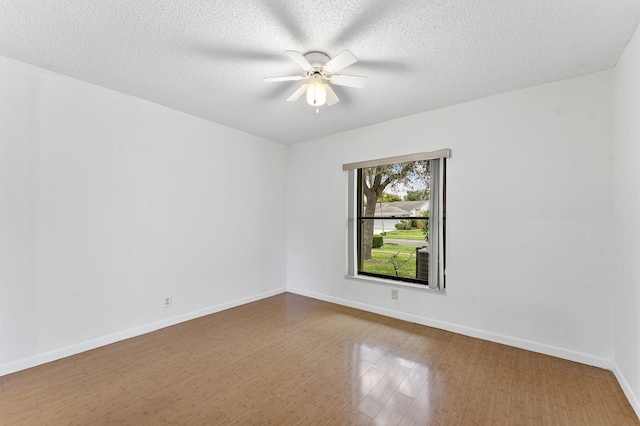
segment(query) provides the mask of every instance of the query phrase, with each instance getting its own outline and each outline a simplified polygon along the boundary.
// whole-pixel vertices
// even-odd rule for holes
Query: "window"
[[[434,152],[415,154],[343,165],[343,169],[349,172],[349,213],[348,222],[349,244],[348,275],[406,282],[439,290],[445,289],[444,275],[446,238],[445,232],[446,216],[446,159],[451,151],[446,149]]]

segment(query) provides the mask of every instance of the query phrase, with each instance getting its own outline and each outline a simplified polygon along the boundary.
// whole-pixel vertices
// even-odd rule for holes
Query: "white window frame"
[[[445,220],[444,211],[445,205],[446,159],[450,158],[451,149],[443,149],[436,151],[419,153],[352,163],[344,164],[343,171],[347,171],[348,180],[347,225],[347,267],[346,276],[352,278],[361,278],[371,281],[422,288],[426,288],[437,291],[444,291],[446,287],[445,276]],[[358,169],[404,162],[416,161],[431,160],[431,186],[429,230],[430,234],[429,243],[429,275],[428,286],[369,276],[358,274],[357,259],[358,246],[357,241],[357,208],[358,202],[357,175]],[[437,265],[436,269],[430,266]]]

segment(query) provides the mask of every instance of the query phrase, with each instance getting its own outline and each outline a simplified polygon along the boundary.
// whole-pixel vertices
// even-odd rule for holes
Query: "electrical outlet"
[[[164,299],[163,307],[166,308],[171,307],[172,305],[172,297],[170,294],[168,297],[167,295]]]
[[[391,298],[394,300],[398,300],[398,289],[392,289],[391,292]]]

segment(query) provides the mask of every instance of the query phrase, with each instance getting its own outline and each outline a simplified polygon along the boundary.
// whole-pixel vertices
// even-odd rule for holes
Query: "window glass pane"
[[[400,279],[417,280],[424,284],[428,283],[428,256],[429,250],[427,245],[425,228],[413,228],[407,230],[403,229],[399,230],[380,231],[376,228],[372,240],[371,258],[363,260],[359,272]],[[422,226],[426,224],[427,220],[414,220]],[[365,222],[374,219],[360,219]],[[381,220],[382,224],[390,220]]]
[[[416,161],[359,169],[358,220],[358,273],[414,282],[428,285],[428,267],[429,251],[428,247],[430,176],[429,161]]]

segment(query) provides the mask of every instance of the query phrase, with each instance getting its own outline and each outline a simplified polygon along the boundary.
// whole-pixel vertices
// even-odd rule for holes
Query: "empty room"
[[[0,5],[0,425],[396,424],[409,425],[640,425],[640,31],[640,4],[637,0],[353,1],[113,1],[109,2],[6,0]]]

